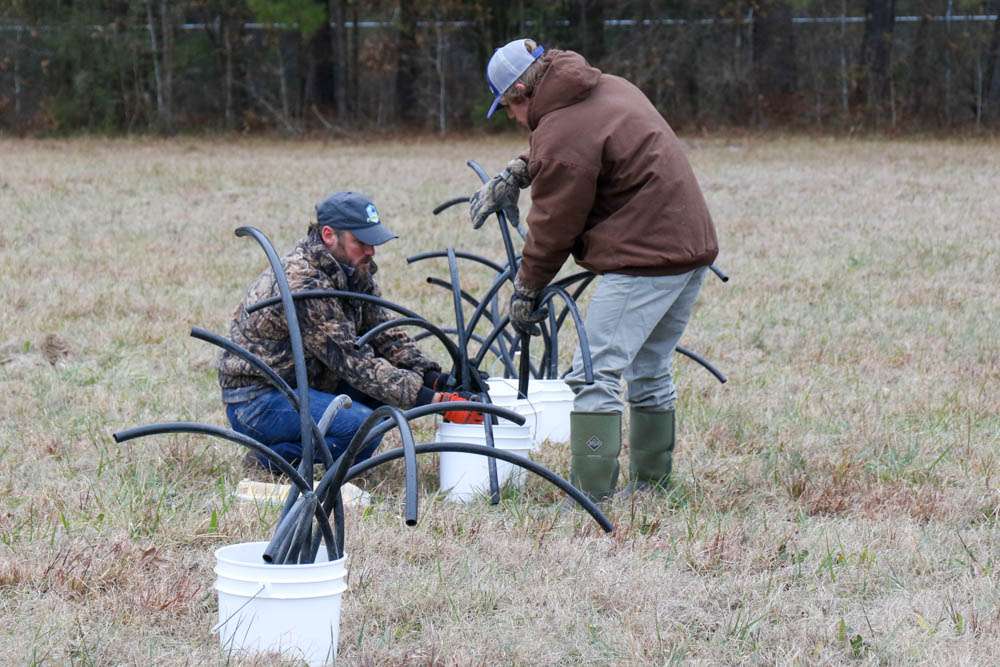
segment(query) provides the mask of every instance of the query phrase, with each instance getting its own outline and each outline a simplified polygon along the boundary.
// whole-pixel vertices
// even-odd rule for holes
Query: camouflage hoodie
[[[396,328],[376,336],[367,346],[355,348],[356,338],[389,318],[384,309],[372,303],[344,298],[323,298],[296,301],[310,388],[334,394],[341,381],[387,404],[403,408],[430,401],[433,393],[422,386],[423,374],[428,370],[440,371],[440,366],[424,356],[408,335]],[[269,267],[254,281],[234,315],[230,328],[230,339],[261,358],[294,388],[295,384],[294,365],[287,325],[281,304],[247,313],[247,306],[279,294],[273,272]],[[370,273],[350,271],[350,276],[319,240],[308,236],[281,260],[292,292],[319,289],[347,290],[381,296],[380,291],[372,276],[378,268],[372,263]],[[219,380],[225,403],[244,401],[272,387],[264,376],[246,361],[228,352],[223,352],[218,361]]]

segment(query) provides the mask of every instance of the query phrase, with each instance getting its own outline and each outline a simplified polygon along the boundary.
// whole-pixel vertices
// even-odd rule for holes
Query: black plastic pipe
[[[499,348],[499,339],[496,339],[490,350],[504,365],[505,371],[509,371],[512,376],[515,372],[513,367],[508,365],[504,360],[503,354]],[[413,336],[413,340],[418,342],[431,336],[432,334],[426,330]],[[472,334],[470,340],[474,341],[482,345],[486,341],[484,337],[478,334]],[[441,330],[446,334],[453,334],[457,336],[457,330],[452,328],[446,328]]]
[[[485,314],[485,310],[495,298],[499,291],[507,281],[512,279],[511,269],[507,268],[499,273],[492,284],[476,307],[469,320],[466,332],[473,332],[477,326],[479,321]],[[495,317],[487,317],[496,326]]]
[[[274,274],[287,324],[294,366],[297,389],[299,399],[300,435],[302,446],[302,459],[300,467],[304,472],[308,472],[310,480],[313,462],[312,420],[309,405],[307,369],[305,364],[302,340],[294,303],[281,261],[269,239],[258,229],[248,226],[243,226],[234,231],[237,237],[251,236],[263,249]]]
[[[498,338],[498,337],[509,322],[509,315],[502,317],[497,325],[486,337],[482,348],[478,351],[476,356],[471,363],[472,367],[478,369],[481,365],[487,351]],[[520,338],[517,338],[509,352],[512,356],[519,348],[520,344]],[[537,375],[537,371],[534,367],[530,365],[530,358],[529,360],[529,372],[533,374]]]
[[[713,264],[709,266],[709,267],[712,272],[724,283],[728,282],[730,278],[726,273],[717,267]]]
[[[556,486],[584,508],[605,532],[612,532],[614,527],[598,507],[573,485],[544,467],[524,457],[502,450],[464,443],[433,443],[416,446],[416,454],[451,452],[474,454],[502,460],[528,470]],[[373,468],[403,456],[402,449],[394,449],[352,466],[344,480],[352,480]]]
[[[545,376],[550,379],[554,379],[558,378],[559,352],[559,347],[558,340],[559,334],[558,319],[554,308],[550,307],[548,312],[549,340],[547,348],[545,352],[548,356],[548,368]]]
[[[459,372],[464,361],[459,347],[448,337],[447,333],[423,318],[417,317],[405,317],[385,321],[372,328],[356,339],[355,344],[359,348],[369,343],[372,338],[390,329],[405,326],[415,326],[424,329],[428,335],[433,336],[443,344],[452,360],[455,373]]]
[[[443,202],[434,208],[432,212],[435,216],[452,206],[463,203],[468,203],[471,198],[466,196],[462,197],[456,197]]]
[[[299,404],[298,397],[289,384],[259,357],[242,347],[223,337],[198,327],[193,327],[190,332],[191,336],[222,348],[243,359],[259,370],[271,381],[272,385],[282,393],[295,410],[299,410]],[[325,467],[332,464],[332,456],[325,444],[325,428],[318,427],[310,420],[314,440],[322,444],[319,448]]]
[[[456,257],[460,259],[465,259],[479,263],[492,269],[497,273],[504,272],[504,267],[490,259],[479,255],[462,251],[456,251]],[[410,264],[432,258],[447,257],[446,251],[429,251],[410,256],[406,258],[406,262]]]
[[[462,301],[460,277],[454,248],[448,246],[447,254],[449,273],[452,286],[453,304],[455,315],[456,329],[458,333],[458,345],[461,361],[461,367],[456,369],[456,373],[460,373],[460,383],[463,388],[470,391],[470,374],[468,360],[468,349],[464,315]]]
[[[727,377],[713,365],[700,355],[682,346],[678,345],[675,348],[678,353],[695,361],[711,373],[719,382],[723,384],[727,382]]]
[[[548,286],[542,293],[540,304],[549,303],[553,297],[558,295],[564,302],[574,322],[577,334],[585,376],[585,384],[594,384],[593,369],[589,341],[583,320],[573,299],[569,296],[564,288],[557,286]]]
[[[417,313],[385,299],[370,294],[343,290],[318,289],[314,290],[305,290],[291,294],[293,300],[301,300],[323,298],[351,298],[373,303],[408,317],[421,318]],[[273,296],[246,307],[247,312],[251,313],[266,307],[274,306],[281,300]]]
[[[319,497],[326,498],[329,493],[340,494],[340,489],[349,468],[360,451],[364,448],[370,432],[384,418],[388,417],[400,431],[400,436],[403,443],[403,453],[408,448],[412,451],[405,456],[406,469],[404,474],[406,483],[405,500],[405,520],[408,525],[415,525],[417,518],[417,473],[412,432],[404,415],[399,409],[388,405],[382,405],[368,415],[335,465],[324,476],[318,485],[316,492]],[[343,557],[344,533],[342,526],[337,526],[337,558]]]
[[[488,470],[488,475],[490,494],[490,504],[497,505],[500,500],[498,474],[495,459],[490,458],[487,460]],[[495,441],[493,429],[495,418],[488,415],[484,415],[483,425],[484,429],[486,446],[491,449],[495,449]],[[479,395],[481,403],[490,404],[490,398],[488,392],[484,392]]]
[[[448,281],[438,278],[429,276],[425,279],[427,283],[447,289],[450,293],[453,289],[452,284]],[[469,304],[475,309],[479,305],[479,301],[471,294],[463,289],[460,292],[462,299]],[[490,315],[486,315],[488,319],[492,320]]]
[[[531,369],[530,362],[529,348],[531,336],[522,332],[520,339],[520,353],[518,381],[518,389],[519,397],[527,400]]]
[[[114,439],[118,444],[132,439],[161,434],[186,433],[195,433],[215,436],[244,446],[263,455],[289,478],[293,487],[304,493],[311,493],[312,489],[300,473],[279,455],[255,439],[232,430],[212,425],[190,422],[172,422],[146,425],[123,430],[113,434]],[[320,505],[317,512],[323,539],[327,546],[328,555],[332,561],[336,542],[329,525],[329,517]]]

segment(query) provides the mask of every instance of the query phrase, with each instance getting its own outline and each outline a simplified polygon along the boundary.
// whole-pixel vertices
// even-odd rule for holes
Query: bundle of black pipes
[[[490,403],[488,389],[478,370],[482,352],[475,363],[468,358],[467,342],[474,337],[462,321],[461,298],[471,298],[461,293],[456,259],[461,255],[451,250],[447,252],[456,307],[458,346],[443,329],[408,309],[373,295],[337,290],[291,292],[277,253],[265,235],[254,227],[240,227],[235,235],[253,237],[264,251],[276,279],[279,295],[248,307],[248,313],[281,303],[288,328],[294,362],[295,388],[258,357],[232,341],[200,328],[192,328],[191,335],[235,354],[255,366],[300,414],[300,431],[303,453],[297,469],[256,439],[215,425],[190,422],[156,423],[115,432],[114,439],[119,443],[150,435],[178,433],[204,434],[227,440],[259,453],[292,482],[278,522],[263,555],[264,562],[279,564],[314,563],[322,542],[327,560],[335,560],[344,556],[345,526],[341,485],[374,467],[399,458],[404,458],[404,522],[411,526],[418,522],[417,454],[458,452],[488,457],[490,464],[492,502],[499,500],[495,466],[496,458],[524,468],[552,483],[578,502],[607,533],[614,529],[602,512],[579,490],[544,467],[520,456],[493,448],[493,426],[499,417],[523,426],[524,416]],[[401,315],[358,338],[357,345],[363,345],[380,331],[397,326],[416,326],[437,339],[444,347],[452,361],[451,375],[458,389],[477,394],[481,400],[433,404],[404,411],[388,406],[379,407],[366,419],[345,450],[335,461],[325,443],[325,432],[341,407],[350,407],[350,397],[338,396],[315,424],[310,415],[306,366],[294,301],[315,298],[349,298],[372,302]],[[487,446],[452,443],[415,444],[409,420],[454,410],[483,413]],[[371,441],[394,428],[398,429],[403,446],[357,464],[354,459]],[[325,472],[317,485],[313,484],[313,470],[317,457]]]

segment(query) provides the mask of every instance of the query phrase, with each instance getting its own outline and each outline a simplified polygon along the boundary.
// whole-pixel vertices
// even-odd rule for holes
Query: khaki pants
[[[708,268],[703,267],[681,275],[651,277],[607,274],[601,277],[588,307],[585,325],[591,351],[595,383],[586,386],[580,350],[575,351],[572,370],[565,380],[576,395],[573,409],[583,412],[622,412],[623,406],[620,396],[622,378],[627,381],[627,400],[634,407],[661,410],[673,409],[677,397],[672,375],[673,352],[685,329]]]

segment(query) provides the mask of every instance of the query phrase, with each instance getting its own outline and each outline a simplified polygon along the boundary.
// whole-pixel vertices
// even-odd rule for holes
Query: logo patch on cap
[[[376,224],[380,222],[379,214],[374,204],[369,203],[366,208],[367,220],[370,223]]]
[[[591,436],[586,442],[587,447],[592,451],[596,451],[602,447],[604,443],[596,436]]]

